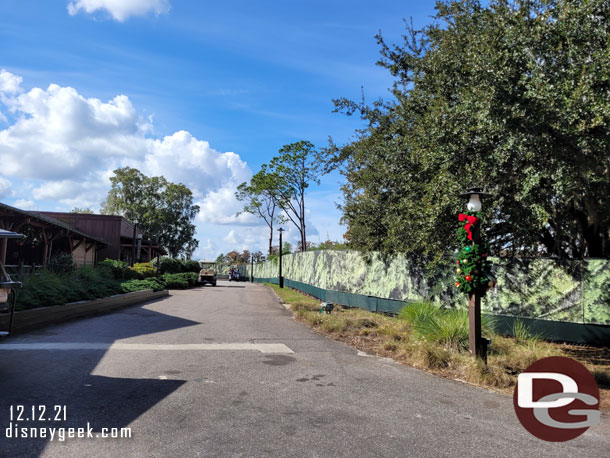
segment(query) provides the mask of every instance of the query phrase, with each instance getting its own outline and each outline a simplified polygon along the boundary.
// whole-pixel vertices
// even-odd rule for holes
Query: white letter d
[[[548,372],[525,372],[518,375],[518,406],[522,408],[555,408],[564,406],[570,404],[575,398],[568,396],[553,401],[537,402],[533,402],[533,379],[549,379],[558,381],[562,386],[563,393],[578,393],[578,387],[576,381],[564,374]]]

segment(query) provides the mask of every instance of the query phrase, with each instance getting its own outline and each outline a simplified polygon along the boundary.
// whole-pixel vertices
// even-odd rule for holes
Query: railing
[[[19,279],[32,274],[36,274],[43,271],[44,267],[41,265],[30,265],[21,264],[17,265],[5,265],[7,272],[10,275],[18,279]]]

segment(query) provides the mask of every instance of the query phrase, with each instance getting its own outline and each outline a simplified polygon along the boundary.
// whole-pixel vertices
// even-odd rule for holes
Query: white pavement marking
[[[263,353],[275,353],[290,354],[294,353],[289,347],[284,344],[278,343],[274,344],[252,343],[217,343],[195,344],[161,344],[121,343],[89,343],[85,342],[65,343],[26,343],[0,344],[0,350],[26,351],[31,350],[142,350],[146,351],[151,350],[161,351],[165,350],[182,351],[201,351],[224,350],[254,350]]]

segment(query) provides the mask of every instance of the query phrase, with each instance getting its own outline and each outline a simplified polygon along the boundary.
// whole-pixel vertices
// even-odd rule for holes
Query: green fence
[[[494,274],[498,280],[497,286],[488,293],[482,304],[484,313],[585,324],[601,324],[610,325],[610,259],[592,259],[569,261],[542,258],[526,259],[490,258],[494,264]],[[369,297],[363,307],[367,309],[393,307],[393,302],[379,305],[379,301],[388,300],[402,302],[429,300],[447,306],[465,306],[465,295],[459,293],[455,287],[455,259],[448,257],[436,265],[433,272],[424,271],[421,267],[403,257],[385,260],[376,254],[365,259],[356,251],[311,251],[283,256],[283,274],[286,279],[317,287],[323,290]],[[277,276],[278,270],[277,260],[254,265],[254,276],[261,278],[271,278]],[[363,299],[352,297],[351,301],[362,303]]]
[[[524,321],[531,331],[550,341],[568,342],[602,346],[610,346],[610,326],[603,325],[578,323],[493,314],[485,314],[493,317],[496,330],[500,335],[512,335],[515,321],[519,320]],[[319,299],[348,307],[360,308],[373,312],[392,314],[396,314],[406,305],[410,302],[323,289],[312,285],[284,278],[284,285]],[[279,284],[278,277],[269,277],[265,278],[255,277],[254,282]]]

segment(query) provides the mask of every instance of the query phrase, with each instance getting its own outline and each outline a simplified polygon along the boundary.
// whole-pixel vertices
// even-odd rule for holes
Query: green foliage
[[[183,267],[183,271],[186,272],[194,272],[198,273],[201,269],[201,268],[198,262],[194,260],[182,260]]]
[[[469,328],[468,311],[463,309],[444,309],[426,301],[420,303],[406,306],[400,311],[399,316],[410,324],[414,332],[423,339],[427,341],[436,342],[450,348],[459,349],[467,349],[469,344]],[[482,321],[482,333],[488,335],[493,334],[493,321],[488,317],[483,314]]]
[[[57,273],[67,273],[72,271],[76,269],[76,265],[73,260],[72,256],[68,253],[62,253],[58,253],[52,256],[47,265],[47,269],[52,272]]]
[[[610,175],[608,169],[610,146],[610,99],[607,94],[610,65],[610,3],[605,0],[575,1],[481,2],[477,0],[438,1],[434,21],[419,31],[408,25],[403,44],[389,46],[378,36],[382,56],[379,63],[395,78],[392,101],[367,104],[343,99],[335,101],[337,110],[350,115],[358,112],[366,124],[354,141],[340,148],[331,143],[327,170],[341,166],[345,175],[343,218],[348,227],[347,237],[355,248],[368,252],[406,253],[434,260],[458,245],[453,235],[454,217],[464,206],[457,195],[469,186],[479,185],[496,195],[485,204],[492,254],[502,250],[515,255],[554,255],[565,258],[610,257]]]
[[[167,289],[185,289],[196,286],[198,278],[198,274],[193,272],[188,272],[184,273],[170,274],[165,274],[162,276],[162,280],[166,286]]]
[[[287,219],[298,229],[300,236],[299,247],[300,251],[306,251],[307,244],[306,239],[305,212],[305,193],[312,183],[319,184],[320,168],[320,155],[313,144],[307,140],[284,145],[279,151],[280,154],[272,159],[268,165],[263,165],[262,171],[270,176],[274,177],[273,197],[278,206],[282,209]]]
[[[176,289],[184,289],[197,286],[198,274],[194,272],[189,272],[174,274],[165,274],[159,279],[154,277],[125,280],[126,271],[128,276],[137,273],[130,270],[126,263],[107,259],[101,263],[100,267],[83,266],[74,271],[63,273],[58,273],[47,271],[27,276],[23,280],[23,287],[19,292],[17,298],[17,308],[21,310],[58,305],[63,305],[67,303],[111,296],[117,294],[152,289],[157,292],[167,288]]]
[[[192,192],[185,185],[168,182],[164,177],[147,177],[138,170],[130,167],[125,167],[114,170],[114,176],[110,178],[111,188],[106,199],[102,204],[102,211],[107,214],[115,214],[124,216],[129,220],[137,223],[139,228],[143,230],[146,235],[156,240],[169,251],[170,257],[176,257],[183,252],[190,256],[199,243],[193,238],[195,231],[195,226],[191,223],[200,210],[199,206],[193,204]]]
[[[103,261],[99,262],[97,267],[101,269],[105,269],[111,272],[114,278],[118,280],[123,280],[136,279],[140,278],[140,274],[136,271],[129,268],[129,264],[124,261],[110,259],[106,259]]]
[[[138,279],[142,279],[155,276],[156,274],[156,269],[150,263],[146,262],[147,263],[135,263],[130,269],[134,271],[138,274]]]
[[[94,213],[89,207],[85,208],[74,207],[70,212],[70,213],[85,214],[94,214]]]
[[[491,287],[495,286],[495,279],[491,270],[491,263],[488,258],[488,254],[489,248],[487,243],[483,241],[477,244],[473,243],[468,237],[468,232],[465,228],[465,224],[471,224],[466,220],[459,223],[460,225],[457,231],[457,235],[461,245],[460,250],[456,258],[456,286],[460,292],[465,293],[469,296],[477,292],[482,298]],[[464,215],[478,218],[470,228],[470,232],[474,231],[476,226],[480,226],[482,218],[480,212],[465,212]]]
[[[312,250],[345,250],[349,249],[349,244],[345,243],[338,242],[336,241],[327,240],[318,244],[313,244],[307,249]]]
[[[165,283],[161,281],[154,277],[150,277],[142,280],[130,280],[126,282],[121,283],[121,291],[125,293],[144,290],[151,289],[155,291],[163,291],[166,287]]]
[[[179,273],[183,271],[183,264],[177,259],[169,257],[159,257],[159,268],[160,274],[171,273]],[[157,264],[157,260],[153,259],[150,264],[156,269]]]
[[[72,302],[109,296],[121,292],[120,282],[115,280],[110,269],[96,269],[88,266],[84,266],[75,271],[60,274],[48,271],[30,275],[24,278],[22,287],[17,297],[17,308],[26,309],[56,305],[61,305]]]
[[[521,319],[516,319],[513,325],[513,336],[518,343],[522,343],[529,344],[537,342],[541,339],[541,335],[533,333],[528,325]]]
[[[269,228],[269,254],[271,254],[273,237],[273,229],[274,223],[278,222],[277,210],[280,178],[277,173],[269,173],[265,165],[262,169],[251,178],[250,183],[244,182],[239,185],[235,194],[237,200],[245,203],[242,211],[237,213],[236,217],[243,213],[249,213],[263,220]]]

